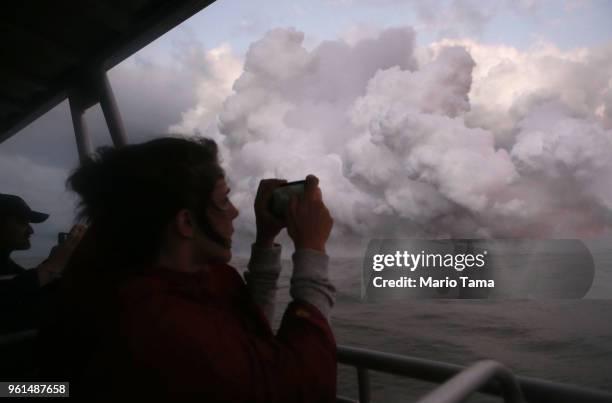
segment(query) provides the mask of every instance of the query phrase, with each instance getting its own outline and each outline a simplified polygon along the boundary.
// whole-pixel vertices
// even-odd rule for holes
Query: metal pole
[[[510,370],[498,362],[490,360],[484,360],[478,362],[467,368],[429,393],[424,397],[420,399],[417,403],[460,403],[464,401],[472,394],[478,391],[485,385],[493,380],[497,380],[501,386],[502,394],[506,403],[523,403],[524,401],[521,389],[516,379]]]
[[[92,152],[92,144],[88,133],[84,116],[84,110],[79,96],[76,92],[72,92],[69,96],[69,102],[73,126],[74,129],[78,153],[81,164]]]
[[[363,367],[357,367],[358,384],[359,392],[359,403],[370,403],[370,385],[368,369]]]
[[[127,138],[123,122],[109,81],[105,71],[100,71],[97,78],[100,98],[100,103],[114,146],[118,148],[127,145]]]

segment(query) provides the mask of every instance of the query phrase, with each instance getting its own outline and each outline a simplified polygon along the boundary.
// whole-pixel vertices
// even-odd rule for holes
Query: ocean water
[[[485,358],[497,360],[503,363],[517,374],[612,391],[612,299],[608,299],[612,292],[612,249],[605,244],[590,246],[596,266],[595,282],[584,300],[511,300],[407,299],[365,303],[360,299],[362,259],[331,258],[330,275],[337,289],[336,301],[331,320],[333,331],[339,344],[466,365]],[[437,385],[406,378],[371,372],[372,401],[389,403],[412,401],[424,395]],[[284,260],[279,286],[275,324],[276,328],[289,299],[290,261]],[[357,378],[354,368],[339,365],[338,393],[350,397],[357,396]],[[246,268],[247,258],[235,258],[231,263],[240,273]],[[500,402],[499,398],[478,395],[469,402]],[[42,259],[20,259],[25,266],[33,266]]]
[[[597,269],[596,280],[587,299],[575,300],[550,299],[534,300],[510,300],[408,299],[366,303],[360,299],[362,259],[331,258],[331,277],[337,289],[336,303],[332,316],[332,327],[339,344],[466,365],[481,359],[493,359],[502,362],[518,375],[543,378],[553,381],[612,391],[612,299],[605,299],[612,287],[612,253],[607,248],[594,252]],[[437,385],[407,378],[371,372],[372,398],[373,402],[401,402],[412,401],[424,395]],[[354,368],[339,365],[338,394],[357,398],[357,377]],[[285,260],[283,266],[277,303],[275,325],[277,327],[288,300],[291,261]],[[478,394],[470,402],[500,402],[498,398]],[[237,259],[232,263],[240,272],[246,267],[247,259]]]

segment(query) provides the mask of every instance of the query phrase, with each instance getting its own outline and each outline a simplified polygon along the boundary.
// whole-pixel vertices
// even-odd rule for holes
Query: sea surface
[[[513,300],[407,299],[371,303],[360,300],[362,258],[331,258],[331,278],[337,289],[336,301],[331,322],[338,344],[466,365],[482,359],[493,359],[502,362],[518,375],[542,378],[553,381],[601,389],[612,392],[612,299],[607,299],[612,293],[612,245],[595,243],[589,245],[597,268],[595,281],[585,299],[574,300],[566,299]],[[434,388],[436,384],[371,372],[372,401],[389,403],[414,401]],[[339,365],[338,394],[357,398],[357,377],[354,368]],[[278,324],[289,299],[290,260],[284,260],[274,326]],[[500,398],[476,394],[469,402],[500,402]],[[236,259],[232,264],[241,271],[246,267],[247,259]]]
[[[337,291],[331,322],[338,344],[466,365],[481,359],[493,359],[502,362],[518,375],[542,378],[553,381],[601,389],[612,392],[612,282],[612,243],[593,242],[587,243],[595,261],[596,270],[594,283],[586,297],[579,300],[557,299],[502,299],[480,300],[440,299],[405,299],[375,302],[361,302],[361,272],[363,263],[361,258],[331,258],[330,274]],[[437,385],[431,383],[371,372],[372,401],[389,403],[415,401]],[[291,272],[291,262],[283,259],[283,271],[280,279],[275,324],[276,328],[289,299],[289,280]],[[357,378],[354,368],[339,365],[338,394],[357,398]],[[235,258],[231,264],[241,272],[247,267],[247,258]],[[499,398],[477,395],[469,402],[500,402]],[[41,259],[20,259],[26,267]]]

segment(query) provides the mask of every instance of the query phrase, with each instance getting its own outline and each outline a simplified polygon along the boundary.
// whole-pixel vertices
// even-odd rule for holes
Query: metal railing
[[[359,400],[339,396],[336,402],[349,403],[369,403],[371,394],[369,378],[369,370],[373,371],[404,376],[425,381],[440,383],[449,381],[425,396],[426,400],[417,403],[442,403],[461,402],[474,391],[502,397],[511,402],[523,401],[545,403],[612,403],[612,393],[528,377],[515,376],[500,364],[493,361],[481,361],[468,368],[448,363],[346,346],[338,346],[338,363],[357,368]],[[461,394],[460,400],[444,400],[448,391]],[[517,384],[515,389],[513,382]]]
[[[369,371],[373,371],[397,375],[442,384],[416,403],[457,403],[463,401],[475,391],[502,397],[508,402],[569,403],[612,403],[612,393],[532,378],[513,375],[508,369],[499,363],[489,360],[480,361],[469,367],[465,367],[448,363],[340,345],[338,349],[338,363],[355,367],[357,371],[359,400],[339,396],[336,402],[349,403],[369,403],[371,398],[371,388]],[[34,340],[38,332],[34,330],[0,335],[0,345],[6,346],[12,343]]]
[[[478,362],[467,368],[419,400],[417,403],[458,403],[462,402],[475,392],[476,392],[492,380],[498,381],[503,395],[505,403],[524,403],[521,389],[513,373],[507,368],[498,362],[491,360],[484,360]]]

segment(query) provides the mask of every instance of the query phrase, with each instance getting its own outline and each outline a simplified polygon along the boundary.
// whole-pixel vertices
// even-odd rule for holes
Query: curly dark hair
[[[97,153],[75,170],[68,180],[68,186],[81,196],[79,216],[89,223],[97,238],[98,257],[112,263],[118,261],[131,266],[140,266],[153,263],[163,242],[165,228],[178,211],[184,208],[194,211],[198,223],[207,228],[206,210],[211,204],[211,194],[217,181],[225,176],[218,160],[218,147],[212,139],[194,139],[171,137],[163,137],[140,144],[130,145],[118,149],[107,147],[98,149]]]

